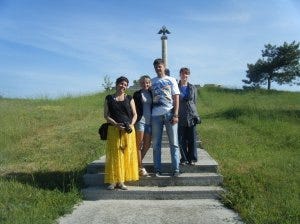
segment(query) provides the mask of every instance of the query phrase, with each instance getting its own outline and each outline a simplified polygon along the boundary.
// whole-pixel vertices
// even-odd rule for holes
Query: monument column
[[[167,39],[168,39],[166,34],[170,34],[170,32],[165,28],[167,27],[163,26],[158,33],[158,34],[162,34],[161,38],[162,44],[162,58],[164,62],[166,68],[168,68],[168,63],[167,46]]]
[[[162,58],[164,62],[166,68],[168,68],[167,52],[167,37],[166,35],[162,35],[161,37],[162,45]]]

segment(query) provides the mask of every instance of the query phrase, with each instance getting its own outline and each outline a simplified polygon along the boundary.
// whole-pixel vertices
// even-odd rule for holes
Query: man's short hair
[[[153,65],[155,67],[160,64],[163,64],[164,66],[164,62],[163,59],[159,58],[158,58],[154,60]]]

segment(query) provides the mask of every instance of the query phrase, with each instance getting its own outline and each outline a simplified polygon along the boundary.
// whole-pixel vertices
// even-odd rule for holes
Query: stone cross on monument
[[[161,38],[162,44],[162,58],[165,64],[165,68],[168,68],[167,51],[167,39],[168,39],[166,34],[170,34],[170,33],[164,25],[159,31],[158,34],[162,34]]]

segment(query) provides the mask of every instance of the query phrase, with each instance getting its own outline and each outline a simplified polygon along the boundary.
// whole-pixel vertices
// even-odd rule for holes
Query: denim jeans
[[[157,116],[152,116],[152,135],[153,153],[153,157],[154,167],[156,172],[161,172],[161,149],[162,137],[163,127],[165,124],[167,135],[168,135],[169,143],[171,158],[173,172],[179,172],[179,156],[178,135],[178,124],[174,124],[174,125],[170,122],[174,115],[170,112],[166,113],[168,114]]]

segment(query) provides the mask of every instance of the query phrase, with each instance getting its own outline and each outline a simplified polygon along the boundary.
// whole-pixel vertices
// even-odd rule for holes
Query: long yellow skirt
[[[108,133],[106,151],[105,174],[105,178],[104,182],[109,184],[114,183],[129,181],[134,181],[139,179],[138,166],[138,162],[136,142],[136,137],[134,127],[132,132],[128,134],[124,131],[120,131],[119,129],[114,126],[108,126]]]

